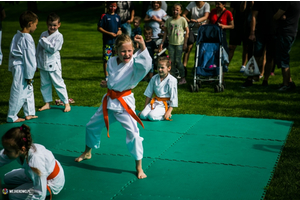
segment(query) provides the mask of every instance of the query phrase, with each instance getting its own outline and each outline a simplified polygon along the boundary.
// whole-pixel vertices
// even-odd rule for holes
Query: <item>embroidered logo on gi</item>
[[[2,191],[3,194],[6,195],[8,194],[8,189],[6,188],[5,187]]]

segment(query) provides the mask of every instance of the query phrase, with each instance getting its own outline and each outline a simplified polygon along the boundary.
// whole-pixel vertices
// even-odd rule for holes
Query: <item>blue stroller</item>
[[[194,92],[194,91],[198,92],[201,87],[202,83],[206,81],[209,82],[214,81],[218,81],[218,84],[214,86],[215,92],[223,92],[225,87],[225,83],[223,81],[223,73],[228,71],[226,64],[229,63],[228,59],[228,55],[222,45],[222,29],[217,25],[213,25],[207,24],[209,25],[204,25],[200,26],[198,30],[198,34],[196,44],[196,54],[194,75],[193,79],[193,83],[191,86],[191,91]]]

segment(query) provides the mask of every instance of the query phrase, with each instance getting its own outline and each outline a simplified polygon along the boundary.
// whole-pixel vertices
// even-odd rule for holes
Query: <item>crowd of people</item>
[[[191,52],[196,40],[199,27],[208,24],[214,24],[222,28],[223,46],[229,56],[229,60],[233,59],[235,48],[243,43],[243,52],[241,72],[245,70],[245,66],[250,57],[254,56],[263,74],[256,76],[248,76],[242,87],[248,87],[252,85],[253,81],[263,77],[262,86],[268,86],[268,79],[275,65],[282,69],[283,83],[278,90],[285,91],[296,87],[291,78],[289,62],[289,52],[296,38],[300,13],[300,2],[231,2],[230,10],[226,10],[227,2],[215,2],[215,8],[210,9],[210,4],[202,1],[192,2],[184,9],[180,3],[175,3],[172,8],[172,16],[167,15],[167,2],[161,1],[151,1],[145,16],[136,16],[134,5],[131,1],[111,1],[106,3],[106,11],[98,22],[98,31],[102,33],[103,43],[103,67],[105,79],[101,81],[100,87],[107,88],[107,93],[103,96],[102,104],[86,125],[86,142],[84,152],[74,160],[80,162],[87,159],[91,159],[92,148],[99,148],[102,128],[107,127],[107,134],[109,138],[109,125],[118,120],[126,131],[126,144],[130,153],[135,159],[137,178],[142,179],[147,177],[142,168],[143,148],[143,139],[139,133],[138,123],[144,127],[142,120],[171,120],[173,108],[178,107],[178,99],[177,86],[186,84],[187,71],[186,66]],[[47,18],[47,30],[42,33],[36,49],[34,41],[31,35],[37,28],[38,16],[30,11],[26,11],[18,18],[22,29],[15,34],[11,42],[9,60],[9,69],[12,73],[13,79],[10,95],[7,122],[20,122],[36,118],[33,87],[33,80],[35,72],[39,67],[41,78],[41,90],[45,104],[38,111],[49,110],[52,100],[52,84],[65,107],[64,112],[71,112],[70,101],[61,71],[60,51],[63,44],[63,35],[57,30],[61,27],[60,17],[55,13],[50,13]],[[13,159],[17,159],[24,169],[11,171],[5,175],[5,182],[22,185],[19,187],[34,188],[32,199],[43,199],[51,193],[58,194],[64,186],[64,173],[60,163],[56,160],[51,152],[41,145],[32,143],[30,127],[23,125],[8,131],[2,138],[2,144],[4,148],[0,153],[0,167]],[[146,96],[144,109],[138,114],[135,113],[135,100],[132,91],[146,76],[150,79],[144,95]],[[161,56],[155,63],[154,54],[162,51],[167,43],[168,56]],[[19,118],[18,114],[23,106],[25,119]],[[227,43],[226,30],[230,29],[229,46]],[[6,16],[0,4],[1,20]],[[140,27],[142,18],[145,23],[145,27]],[[1,38],[1,22],[0,24],[0,40]],[[158,73],[154,75],[156,69]]]

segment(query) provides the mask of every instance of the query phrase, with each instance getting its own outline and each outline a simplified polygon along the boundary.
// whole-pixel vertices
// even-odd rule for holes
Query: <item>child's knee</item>
[[[154,112],[150,112],[148,115],[148,119],[151,121],[159,121],[163,120],[163,116],[155,114]]]

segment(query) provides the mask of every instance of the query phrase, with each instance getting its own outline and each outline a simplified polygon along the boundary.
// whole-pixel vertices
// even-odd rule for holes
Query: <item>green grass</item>
[[[179,107],[174,109],[173,114],[198,114],[216,116],[228,116],[254,118],[265,118],[295,121],[288,138],[270,184],[267,188],[266,199],[299,199],[300,193],[300,141],[299,137],[300,131],[300,107],[299,103],[300,97],[300,86],[294,92],[278,92],[278,86],[282,81],[281,70],[275,69],[275,76],[269,78],[270,87],[266,88],[261,88],[261,82],[255,83],[253,87],[245,89],[240,87],[246,78],[238,71],[241,64],[241,47],[239,46],[229,67],[229,72],[225,74],[226,88],[224,93],[214,93],[214,85],[204,84],[199,93],[190,93],[189,84],[185,86],[179,86],[178,92],[179,98]],[[63,73],[63,77],[67,86],[69,97],[74,99],[77,106],[100,106],[102,96],[107,91],[99,86],[100,82],[104,77],[102,67],[102,34],[97,31],[97,22],[104,10],[101,2],[91,2],[87,3],[79,2],[38,2],[38,10],[39,22],[37,30],[32,35],[36,44],[41,33],[46,30],[46,16],[52,11],[57,12],[61,17],[62,22],[60,31],[64,36],[64,44],[61,52]],[[26,2],[20,2],[19,4],[13,5],[4,4],[7,16],[3,23],[2,49],[4,58],[0,71],[0,124],[6,123],[6,117],[8,109],[8,103],[12,79],[11,74],[7,69],[8,65],[9,46],[13,36],[19,28],[18,20],[19,14],[27,8]],[[298,37],[290,53],[291,57],[291,70],[293,79],[296,85],[300,85],[300,60],[299,56],[300,48],[300,41]],[[143,109],[145,98],[143,94],[148,83],[142,81],[134,90],[137,110]],[[40,80],[39,71],[35,75],[35,97],[36,109],[44,105],[40,89]],[[192,82],[191,72],[193,68],[194,53],[192,53],[188,66],[189,73],[188,82]],[[55,91],[53,99],[58,99]],[[135,3],[142,5],[139,1]],[[24,115],[20,111],[20,116]]]

